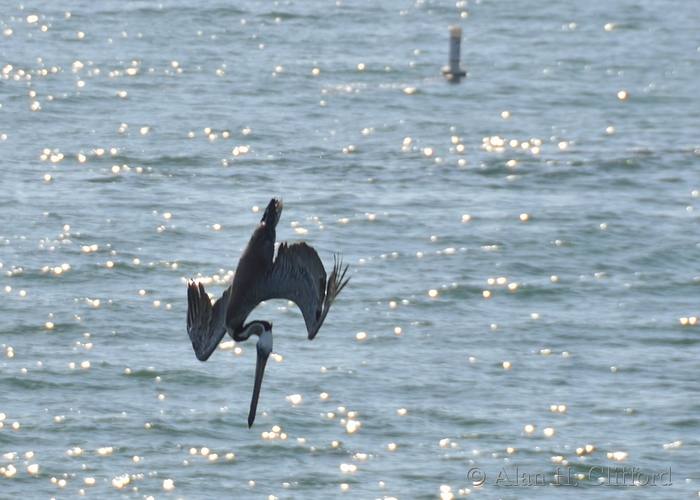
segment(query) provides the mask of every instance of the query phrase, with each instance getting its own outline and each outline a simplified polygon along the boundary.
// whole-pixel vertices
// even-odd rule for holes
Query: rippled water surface
[[[0,23],[0,498],[400,498],[634,498],[696,497],[700,488],[698,374],[700,367],[699,247],[700,145],[697,99],[700,91],[699,2],[379,1],[214,2],[27,2],[2,9]],[[309,343],[299,309],[285,301],[268,301],[250,316],[274,322],[276,361],[269,362],[254,427],[246,427],[255,363],[254,343],[225,344],[205,364],[196,360],[185,329],[187,279],[201,278],[216,297],[224,291],[265,205],[274,195],[285,201],[277,239],[312,243],[329,269],[335,252],[342,254],[352,276],[315,340]],[[440,75],[447,58],[449,24],[463,27],[462,64],[469,77],[451,85]]]

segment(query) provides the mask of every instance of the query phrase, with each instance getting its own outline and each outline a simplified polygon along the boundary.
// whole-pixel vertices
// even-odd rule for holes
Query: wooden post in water
[[[466,77],[466,72],[460,69],[460,50],[462,34],[462,28],[458,26],[449,26],[450,35],[449,66],[444,66],[442,69],[443,74],[449,81],[457,83],[460,81],[460,77]]]

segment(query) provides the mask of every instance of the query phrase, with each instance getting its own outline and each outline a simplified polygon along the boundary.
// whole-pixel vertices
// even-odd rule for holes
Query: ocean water
[[[699,2],[375,1],[247,2],[117,1],[8,3],[0,14],[0,498],[140,498],[363,499],[696,497],[700,488],[700,391],[699,256],[700,140],[697,101],[700,89]],[[250,316],[274,322],[276,358],[268,363],[255,425],[246,428],[256,358],[253,342],[223,345],[205,364],[196,360],[185,327],[187,279],[200,278],[215,297],[229,284],[239,257],[271,196],[285,200],[277,239],[310,242],[330,270],[335,252],[341,254],[352,276],[313,343],[308,341],[299,309],[285,301],[269,301]],[[463,27],[462,66],[469,76],[455,84],[443,79],[450,24]]]

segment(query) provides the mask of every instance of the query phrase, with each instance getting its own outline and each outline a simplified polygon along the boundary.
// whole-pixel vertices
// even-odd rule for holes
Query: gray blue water
[[[190,1],[6,3],[0,22],[0,498],[249,498],[253,499],[614,498],[694,498],[700,492],[699,304],[700,92],[700,2],[422,1],[194,2]],[[275,324],[275,360],[268,365],[254,427],[246,428],[255,362],[254,343],[225,344],[205,364],[196,360],[185,329],[186,280],[198,277],[216,297],[222,293],[266,204],[274,196],[285,200],[277,239],[310,242],[330,270],[335,251],[350,265],[351,282],[336,300],[316,340],[308,342],[300,311],[285,301],[269,301],[250,315]],[[440,75],[447,58],[449,24],[463,27],[462,64],[469,77],[451,85]]]

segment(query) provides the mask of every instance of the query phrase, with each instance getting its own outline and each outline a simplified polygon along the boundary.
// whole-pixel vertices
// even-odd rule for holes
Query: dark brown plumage
[[[260,223],[256,228],[240,259],[231,285],[213,305],[202,284],[191,280],[188,285],[188,299],[187,330],[197,358],[205,362],[216,348],[227,331],[236,342],[247,340],[252,335],[259,336],[255,388],[249,416],[249,427],[253,423],[265,363],[272,350],[272,325],[261,320],[243,324],[251,312],[261,301],[278,298],[294,301],[302,312],[310,341],[316,336],[334,300],[350,279],[345,277],[348,267],[343,268],[341,261],[336,254],[333,270],[328,280],[322,263],[316,251],[303,241],[289,245],[284,242],[279,245],[276,258],[274,252],[276,229],[283,207],[282,201],[273,198],[268,205]]]

